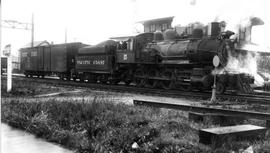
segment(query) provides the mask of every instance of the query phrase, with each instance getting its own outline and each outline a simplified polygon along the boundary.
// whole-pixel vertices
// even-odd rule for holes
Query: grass
[[[7,87],[6,82],[6,77],[1,77],[1,96],[4,97],[11,97],[18,96],[23,97],[27,96],[27,97],[41,94],[48,93],[58,92],[61,91],[66,90],[66,89],[59,87],[39,83],[31,81],[32,80],[23,79],[23,80],[19,78],[14,79],[13,77],[12,82],[12,91],[9,93],[6,92]]]
[[[91,101],[84,100],[82,101],[72,101],[60,102],[51,100],[46,102],[32,103],[27,102],[27,100],[20,100],[2,103],[2,121],[7,123],[11,126],[21,128],[38,136],[76,150],[79,152],[102,152],[106,151],[119,152],[131,152],[132,150],[131,146],[135,141],[140,147],[140,151],[146,152],[150,152],[154,150],[165,150],[169,148],[175,150],[179,149],[178,142],[182,139],[185,145],[179,148],[187,147],[193,148],[193,142],[196,142],[197,136],[194,132],[194,129],[185,124],[179,122],[184,119],[181,116],[171,119],[166,118],[171,116],[169,112],[163,114],[159,109],[137,108],[122,104],[116,104],[96,98],[95,100]],[[163,139],[164,137],[168,139]]]
[[[115,104],[107,100],[96,98],[90,101],[86,99],[74,101],[69,101],[67,97],[66,102],[51,100],[43,102],[27,102],[27,99],[20,99],[2,103],[2,121],[12,126],[25,130],[49,141],[58,143],[68,148],[81,152],[163,152],[226,152],[229,150],[237,150],[253,145],[255,149],[259,151],[268,147],[270,140],[257,141],[253,143],[247,142],[230,142],[224,143],[223,147],[216,149],[202,145],[198,143],[199,139],[197,129],[210,127],[213,125],[203,124],[191,123],[177,111],[173,110],[157,109],[130,106],[121,103]],[[131,145],[135,142],[139,145],[139,149],[132,149]]]
[[[97,94],[92,98],[71,99],[68,97],[62,97],[61,101],[56,98],[50,98],[41,101],[38,97],[35,102],[30,102],[27,93],[20,95],[13,91],[2,101],[1,105],[2,111],[1,110],[2,121],[14,127],[20,128],[48,141],[60,144],[77,152],[108,152],[117,153],[134,152],[159,153],[180,152],[189,153],[198,152],[202,153],[217,152],[229,152],[238,151],[252,145],[256,152],[267,152],[270,143],[269,136],[262,140],[251,142],[224,142],[221,148],[216,148],[199,144],[198,129],[212,127],[217,127],[209,122],[197,123],[189,122],[187,118],[183,116],[183,113],[175,110],[152,108],[133,106],[121,103],[117,103],[112,99]],[[26,88],[35,91],[32,93],[44,93],[49,91],[50,86],[35,83],[26,85],[18,82],[14,90],[21,90],[21,88]],[[139,146],[135,149],[132,147],[135,143]],[[53,89],[62,90],[57,87]],[[8,100],[9,96],[14,98]],[[38,85],[40,88],[36,89]]]

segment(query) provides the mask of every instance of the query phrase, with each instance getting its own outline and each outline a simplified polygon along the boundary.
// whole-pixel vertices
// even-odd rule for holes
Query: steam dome
[[[164,33],[164,35],[163,35],[165,40],[171,40],[176,39],[177,35],[177,32],[175,30],[171,29],[167,29]]]

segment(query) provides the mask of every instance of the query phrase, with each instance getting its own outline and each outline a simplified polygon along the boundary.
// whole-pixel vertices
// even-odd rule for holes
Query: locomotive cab
[[[132,64],[140,62],[145,56],[142,54],[142,50],[146,47],[147,44],[153,41],[153,33],[143,33],[136,36],[122,37],[118,37],[110,38],[118,41],[117,49],[116,53],[117,59],[117,63],[122,64]]]
[[[117,42],[116,57],[117,63],[134,63],[135,61],[134,44],[134,38],[132,37],[126,37],[126,38],[121,40]]]

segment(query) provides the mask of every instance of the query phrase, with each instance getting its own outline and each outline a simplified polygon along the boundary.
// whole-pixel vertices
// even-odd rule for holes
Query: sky
[[[143,31],[142,25],[136,22],[149,19],[171,16],[175,16],[173,25],[186,25],[192,22],[199,21],[206,24],[212,21],[226,21],[229,30],[234,30],[235,25],[251,16],[256,16],[264,19],[265,25],[253,28],[252,37],[253,42],[267,46],[270,46],[270,31],[269,0],[2,0],[2,20],[16,20],[20,22],[31,22],[32,12],[34,15],[35,30],[34,37],[35,41],[47,40],[48,42],[61,43],[65,43],[65,29],[67,29],[67,41],[71,43],[75,41],[93,45],[112,37],[129,35]],[[31,42],[31,32],[26,30],[21,30],[2,28],[2,50],[5,45],[11,44],[12,48],[12,54],[17,54],[18,49]]]

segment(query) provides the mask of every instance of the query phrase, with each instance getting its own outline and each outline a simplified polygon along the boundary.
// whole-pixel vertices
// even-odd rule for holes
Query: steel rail
[[[58,84],[59,85],[65,85],[72,86],[87,87],[91,89],[95,89],[115,91],[124,92],[131,92],[143,94],[152,94],[157,95],[172,96],[177,97],[194,98],[198,98],[206,100],[211,98],[211,92],[199,92],[193,91],[189,92],[185,91],[169,90],[158,89],[144,88],[132,86],[118,85],[101,84],[93,83],[68,81],[50,78],[28,78],[21,76],[14,76],[16,77],[23,78],[31,80],[35,80],[35,82]],[[235,94],[233,95],[227,94],[223,94],[221,95],[217,95],[217,99],[218,98],[222,100],[229,100],[233,101],[234,100],[238,102],[242,102],[250,104],[270,105],[270,97],[266,95],[264,98],[263,95],[249,95],[251,96],[245,95],[239,95]]]
[[[134,105],[138,105],[155,107],[162,108],[173,109],[185,111],[201,113],[214,114],[230,116],[234,116],[248,118],[252,118],[262,120],[270,120],[270,113],[266,113],[249,111],[242,111],[226,109],[216,108],[205,107],[197,106],[186,105],[171,103],[157,102],[147,101],[137,100],[133,100]]]

